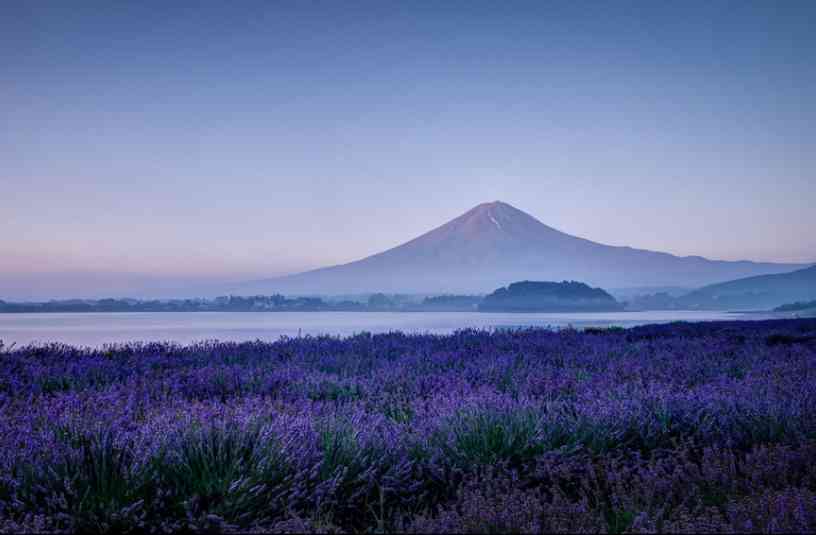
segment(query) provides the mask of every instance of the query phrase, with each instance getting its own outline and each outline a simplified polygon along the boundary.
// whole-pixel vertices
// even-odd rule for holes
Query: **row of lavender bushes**
[[[0,349],[0,531],[149,531],[402,532],[783,532],[816,531],[816,320],[678,324],[629,329],[461,331],[449,336],[392,334],[284,339],[275,343],[132,344],[95,350],[52,345]]]

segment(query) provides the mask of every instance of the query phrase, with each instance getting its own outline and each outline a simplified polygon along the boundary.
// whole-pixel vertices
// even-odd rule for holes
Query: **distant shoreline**
[[[377,313],[388,314],[447,313],[490,314],[494,313],[519,315],[536,314],[636,314],[646,312],[715,312],[724,314],[773,316],[782,319],[794,319],[798,317],[811,317],[810,315],[787,312],[752,310],[748,311],[732,310],[682,309],[595,310],[479,310],[406,308],[395,310],[369,309],[360,309],[354,310],[338,309],[296,310],[291,309],[275,310],[94,310],[76,311],[58,310],[16,311],[0,310],[0,315],[31,315],[54,314],[70,314],[74,315],[109,314],[117,315],[124,314],[189,313],[199,314],[214,313],[268,314],[301,313]],[[816,311],[806,311],[815,315]]]

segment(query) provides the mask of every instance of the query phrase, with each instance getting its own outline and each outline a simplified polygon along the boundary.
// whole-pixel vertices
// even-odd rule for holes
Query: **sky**
[[[81,2],[6,0],[0,10],[0,299],[155,294],[190,286],[257,279],[354,260],[400,244],[484,202],[502,200],[567,233],[601,242],[711,258],[816,263],[816,3],[809,1],[565,2],[395,1]]]

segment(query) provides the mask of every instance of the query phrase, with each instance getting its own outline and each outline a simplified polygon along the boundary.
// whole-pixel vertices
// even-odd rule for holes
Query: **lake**
[[[139,341],[169,341],[181,343],[213,339],[233,341],[256,340],[278,340],[281,336],[316,335],[320,334],[349,335],[365,331],[375,333],[396,330],[417,333],[449,333],[461,328],[505,328],[533,326],[548,327],[632,326],[673,321],[706,321],[763,318],[754,314],[747,315],[725,312],[691,311],[648,311],[642,312],[574,313],[510,313],[446,312],[285,312],[263,313],[248,312],[116,313],[68,313],[0,314],[0,339],[7,345],[58,342],[82,346],[101,346],[105,344]]]

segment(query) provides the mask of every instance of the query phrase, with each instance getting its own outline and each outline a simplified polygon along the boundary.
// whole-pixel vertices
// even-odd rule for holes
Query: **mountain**
[[[478,307],[480,311],[521,312],[543,312],[618,311],[624,309],[611,295],[599,288],[592,288],[585,284],[576,281],[552,282],[523,281],[512,283],[507,287],[500,288],[485,297]]]
[[[816,300],[816,265],[808,268],[787,273],[749,277],[704,287],[678,299],[679,303],[685,308],[720,309],[769,309],[792,302]]]
[[[696,256],[678,257],[670,254],[601,244],[566,234],[548,226],[526,213],[502,202],[492,202],[479,205],[460,216],[406,243],[380,253],[346,264],[323,268],[298,274],[248,283],[232,289],[236,293],[330,294],[378,292],[399,293],[484,293],[518,280],[579,280],[594,286],[609,287],[644,286],[678,286],[693,287],[748,276],[791,271],[804,265],[715,261]]]

